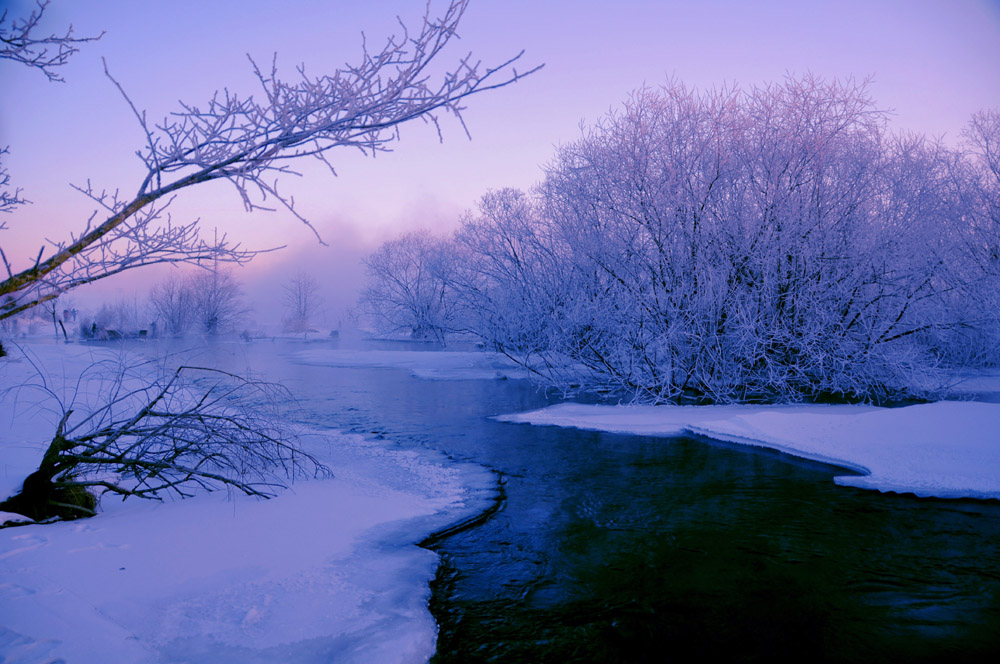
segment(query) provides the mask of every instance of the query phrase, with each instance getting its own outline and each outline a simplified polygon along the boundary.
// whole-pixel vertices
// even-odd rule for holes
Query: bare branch
[[[63,414],[38,470],[26,480],[22,492],[3,503],[5,508],[36,519],[54,516],[69,518],[92,514],[97,502],[87,499],[92,489],[121,496],[162,500],[168,497],[188,497],[199,491],[231,488],[250,496],[269,497],[296,478],[329,476],[329,469],[300,447],[299,437],[282,416],[280,406],[292,399],[283,386],[204,367],[182,366],[146,384],[144,377],[151,365],[121,362],[96,365],[81,378],[89,384],[72,398],[93,393],[96,386],[105,397],[101,403],[63,403],[53,391],[39,385],[59,402]]]
[[[10,176],[3,162],[3,155],[10,153],[8,147],[2,147],[0,150],[0,213],[9,213],[18,207],[29,202],[22,197],[20,188],[15,188],[12,192],[9,188]],[[5,221],[0,221],[0,231],[7,228]]]
[[[271,200],[288,210],[320,237],[308,220],[296,210],[294,200],[278,189],[279,178],[296,174],[290,161],[313,156],[333,171],[328,154],[336,148],[355,148],[367,154],[388,151],[399,136],[399,126],[417,118],[437,125],[437,111],[449,112],[461,121],[462,101],[471,95],[509,85],[540,69],[518,72],[513,67],[520,54],[493,68],[485,67],[466,56],[434,82],[428,69],[454,37],[469,0],[452,0],[438,19],[427,13],[418,31],[389,37],[380,51],[370,52],[364,45],[359,64],[347,65],[329,75],[309,76],[301,66],[292,82],[280,78],[276,57],[267,71],[251,60],[263,98],[243,97],[223,88],[203,107],[182,103],[179,110],[152,126],[111,73],[106,74],[128,103],[146,136],[146,146],[138,153],[148,171],[130,201],[97,191],[89,184],[79,188],[110,214],[105,220],[68,241],[52,243],[52,253],[43,261],[0,282],[0,298],[8,296],[14,301],[0,310],[0,319],[36,305],[55,293],[141,265],[159,262],[197,262],[209,259],[240,263],[256,253],[220,244],[206,245],[197,238],[197,223],[162,229],[163,200],[188,187],[215,180],[229,182],[248,211],[272,209]]]
[[[79,51],[78,44],[99,40],[104,35],[104,31],[95,37],[73,38],[73,26],[69,26],[64,34],[40,35],[38,30],[45,11],[50,3],[50,0],[37,0],[36,7],[27,18],[19,20],[15,19],[8,24],[8,13],[5,9],[0,16],[0,59],[8,59],[39,70],[51,81],[60,83],[64,80],[55,69],[67,64],[71,56]]]

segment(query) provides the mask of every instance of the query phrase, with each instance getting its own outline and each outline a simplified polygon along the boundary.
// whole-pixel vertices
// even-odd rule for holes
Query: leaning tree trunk
[[[44,455],[38,469],[26,478],[20,492],[0,503],[0,510],[20,514],[36,521],[52,518],[71,519],[94,516],[98,499],[84,487],[72,485],[64,485],[54,478],[67,469],[66,461],[62,457],[62,453],[73,447],[76,443],[63,437],[66,423],[73,411],[66,412],[59,424],[55,435]]]

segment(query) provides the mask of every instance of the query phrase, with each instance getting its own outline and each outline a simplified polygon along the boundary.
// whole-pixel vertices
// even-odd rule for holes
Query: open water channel
[[[279,341],[220,347],[218,356],[285,383],[301,401],[296,416],[309,424],[379,436],[400,445],[429,447],[491,468],[503,479],[504,502],[489,520],[432,544],[443,560],[430,605],[440,627],[436,662],[643,662],[688,661],[716,656],[733,662],[792,658],[803,661],[989,661],[1000,652],[1000,501],[928,500],[834,486],[832,478],[846,471],[776,453],[699,439],[639,437],[495,422],[490,416],[542,407],[558,400],[523,380],[421,380],[400,369],[315,366],[295,363],[303,343]]]

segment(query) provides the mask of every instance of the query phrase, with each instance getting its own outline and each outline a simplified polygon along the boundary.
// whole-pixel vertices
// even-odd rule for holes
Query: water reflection
[[[657,439],[549,430],[551,450],[534,457],[539,476],[561,488],[538,491],[528,482],[507,488],[512,501],[504,515],[479,531],[457,535],[444,548],[457,569],[443,584],[455,600],[440,607],[448,618],[440,636],[438,661],[660,661],[664,653],[723,657],[744,661],[784,654],[824,661],[932,660],[949,655],[986,655],[997,649],[1000,599],[1000,510],[996,504],[928,501],[880,495],[833,486],[830,468],[773,454],[688,439]],[[522,579],[525,558],[541,565],[536,580],[505,586],[498,579]],[[527,549],[536,554],[512,560],[509,551]]]

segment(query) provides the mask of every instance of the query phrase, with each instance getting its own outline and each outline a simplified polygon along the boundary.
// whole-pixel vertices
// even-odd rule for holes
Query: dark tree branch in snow
[[[36,519],[58,516],[70,518],[92,514],[96,504],[91,492],[160,500],[170,496],[185,498],[200,490],[231,489],[253,496],[269,497],[296,477],[325,476],[330,470],[300,447],[297,436],[278,411],[278,405],[291,399],[283,386],[203,367],[182,366],[148,384],[148,364],[130,365],[121,361],[95,364],[83,375],[74,395],[66,404],[43,381],[34,385],[55,398],[61,413],[59,423],[37,471],[26,479],[21,493],[0,504],[0,509],[17,512]],[[88,403],[97,390],[102,395],[97,403]]]

